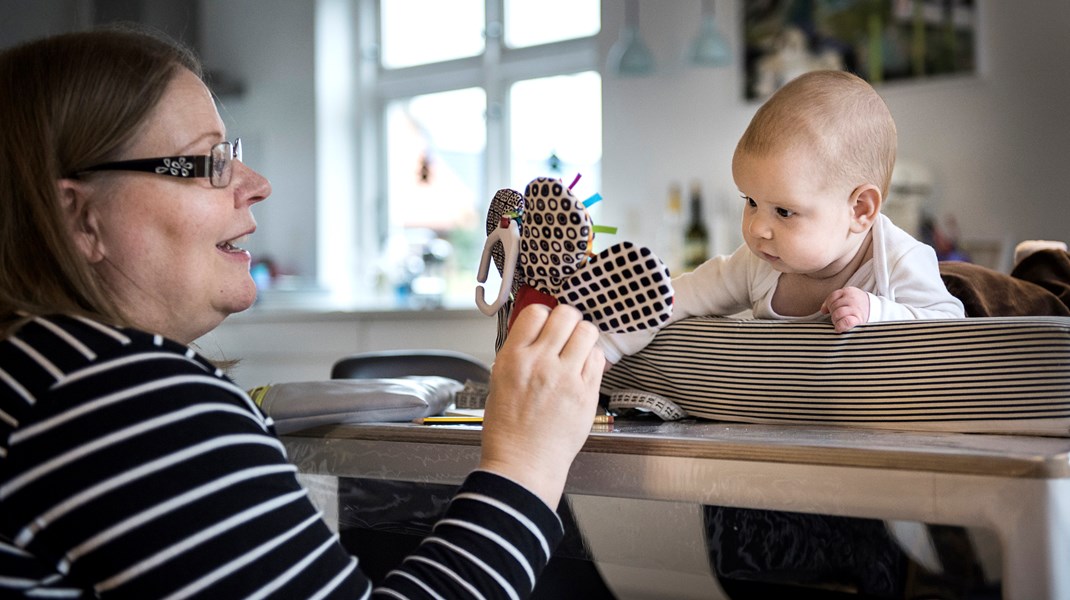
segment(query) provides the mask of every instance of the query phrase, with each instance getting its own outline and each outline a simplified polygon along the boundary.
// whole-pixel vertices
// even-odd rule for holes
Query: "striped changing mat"
[[[668,399],[695,417],[724,421],[768,423],[833,424],[880,428],[1070,436],[1070,317],[998,317],[955,320],[885,322],[861,325],[845,333],[836,333],[830,324],[698,317],[678,321],[663,329],[643,351],[624,359],[605,374],[602,393],[636,390]]]

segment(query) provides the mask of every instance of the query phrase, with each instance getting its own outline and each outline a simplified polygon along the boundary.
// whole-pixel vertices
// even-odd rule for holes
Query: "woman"
[[[0,596],[138,598],[366,598],[371,585],[325,525],[298,483],[270,424],[243,392],[187,345],[254,301],[255,290],[242,240],[256,229],[250,207],[270,195],[269,182],[241,161],[240,142],[229,140],[193,56],[168,41],[135,31],[106,30],[63,35],[15,47],[0,55],[0,413]],[[523,312],[498,356],[491,382],[479,469],[470,475],[428,541],[384,580],[379,592],[396,597],[523,597],[563,532],[554,512],[571,462],[588,433],[604,359],[595,346],[597,331],[570,308]]]

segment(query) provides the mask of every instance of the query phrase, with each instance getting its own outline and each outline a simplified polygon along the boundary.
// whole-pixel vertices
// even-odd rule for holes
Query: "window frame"
[[[509,90],[516,81],[591,71],[599,72],[597,35],[520,48],[507,48],[504,38],[504,0],[486,0],[484,38],[486,47],[481,55],[428,64],[389,69],[382,67],[379,50],[381,44],[379,0],[357,0],[354,23],[357,70],[357,105],[362,108],[354,122],[356,143],[360,152],[352,230],[355,237],[353,267],[355,289],[343,293],[358,303],[366,301],[367,290],[377,288],[375,267],[389,231],[389,202],[387,180],[386,108],[392,102],[415,96],[473,87],[482,88],[486,94],[486,148],[484,156],[484,180],[480,184],[487,204],[493,191],[509,180],[511,163],[509,129]],[[331,283],[321,278],[321,282],[331,288]]]

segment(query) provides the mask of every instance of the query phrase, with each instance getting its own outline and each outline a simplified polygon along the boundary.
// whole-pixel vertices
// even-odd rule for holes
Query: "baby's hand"
[[[832,292],[826,299],[821,308],[821,312],[830,315],[837,332],[844,332],[860,324],[867,323],[869,316],[869,298],[867,293],[856,287],[845,287]]]

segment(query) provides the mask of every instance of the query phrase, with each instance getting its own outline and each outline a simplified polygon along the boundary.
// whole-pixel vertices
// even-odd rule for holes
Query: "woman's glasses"
[[[213,146],[210,155],[190,155],[140,159],[103,163],[79,170],[78,173],[97,171],[114,170],[144,172],[184,178],[208,177],[213,187],[223,188],[229,185],[233,169],[233,160],[242,161],[241,138],[236,138],[233,142],[225,141]]]

